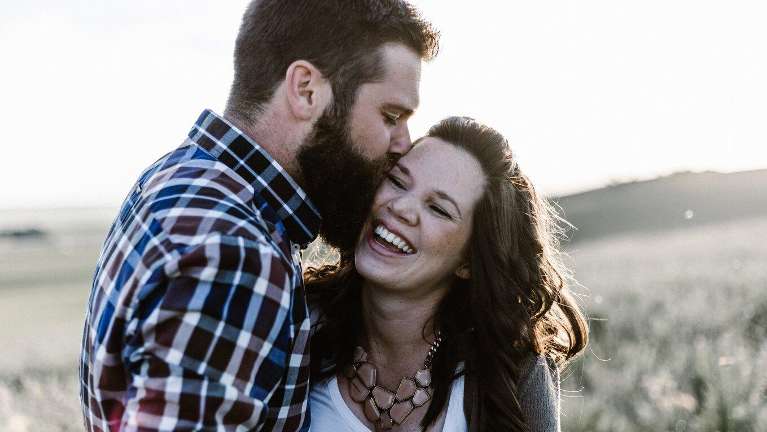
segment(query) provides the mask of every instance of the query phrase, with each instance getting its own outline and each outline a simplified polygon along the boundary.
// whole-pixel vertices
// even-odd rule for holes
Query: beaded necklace
[[[391,429],[396,425],[401,425],[410,414],[417,408],[422,406],[432,398],[431,377],[431,369],[432,361],[442,340],[441,335],[437,332],[435,339],[431,344],[429,351],[424,361],[423,368],[417,371],[413,377],[405,376],[401,380],[395,392],[377,383],[378,368],[369,361],[367,352],[360,346],[355,347],[352,364],[347,366],[343,373],[349,381],[349,395],[356,402],[362,404],[365,417],[375,425],[377,431],[385,431]]]

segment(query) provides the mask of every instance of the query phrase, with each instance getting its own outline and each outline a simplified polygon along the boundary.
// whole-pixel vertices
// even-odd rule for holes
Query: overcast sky
[[[501,130],[510,140],[523,168],[547,194],[562,194],[599,186],[617,179],[648,178],[681,170],[732,171],[767,167],[767,1],[618,1],[614,0],[474,1],[423,0],[414,2],[442,33],[442,54],[423,70],[421,107],[410,125],[414,138],[446,115],[470,115]],[[233,43],[246,0],[120,0],[32,0],[5,3],[0,14],[0,124],[2,128],[0,175],[0,207],[117,206],[143,168],[181,143],[202,108],[222,112],[231,80]]]

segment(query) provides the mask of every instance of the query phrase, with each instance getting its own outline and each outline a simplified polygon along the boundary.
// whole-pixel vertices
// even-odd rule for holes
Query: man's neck
[[[296,159],[298,148],[289,128],[279,126],[280,122],[274,119],[274,115],[269,111],[262,113],[256,121],[250,120],[236,112],[227,109],[224,114],[224,118],[235,126],[265,150],[288,174],[296,182],[303,187],[303,180]]]

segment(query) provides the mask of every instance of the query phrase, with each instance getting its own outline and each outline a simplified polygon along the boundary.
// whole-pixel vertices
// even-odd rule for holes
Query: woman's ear
[[[470,273],[470,265],[468,262],[464,262],[455,270],[455,274],[458,278],[466,280],[470,279],[471,274]]]
[[[312,63],[302,60],[298,60],[290,64],[286,72],[285,80],[287,95],[287,101],[291,112],[295,118],[306,121],[312,121],[321,116],[332,97],[332,91],[329,83],[322,74]]]

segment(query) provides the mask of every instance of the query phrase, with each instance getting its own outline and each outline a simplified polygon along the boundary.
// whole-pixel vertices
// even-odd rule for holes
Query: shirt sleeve
[[[291,327],[289,318],[291,277],[288,268],[268,242],[231,236],[213,235],[164,264],[161,278],[157,282],[148,281],[141,286],[128,343],[132,347],[125,360],[131,379],[121,430],[128,431],[177,430],[257,430],[267,408],[266,401],[284,374],[289,349]]]
[[[520,405],[531,432],[560,432],[560,388],[559,371],[553,362],[549,363],[544,356],[538,356],[531,359],[528,363],[527,370],[522,373],[522,379],[520,387]]]

